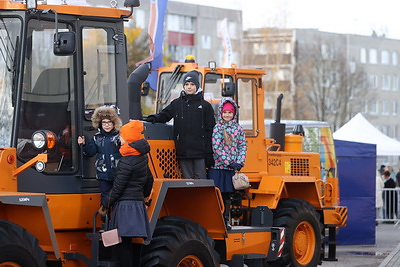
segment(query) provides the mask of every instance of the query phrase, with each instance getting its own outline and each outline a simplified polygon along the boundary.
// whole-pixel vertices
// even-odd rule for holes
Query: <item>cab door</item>
[[[124,123],[128,121],[128,105],[126,56],[125,41],[122,22],[111,22],[85,21],[80,20],[79,28],[80,34],[79,38],[81,45],[81,56],[82,62],[79,67],[82,68],[78,71],[81,86],[78,91],[80,99],[78,108],[80,112],[78,121],[80,125],[79,135],[84,135],[87,143],[97,131],[96,127],[92,127],[91,116],[96,108],[105,105],[112,105],[116,106]],[[82,157],[82,177],[86,179],[94,179],[96,175],[95,168],[95,158]]]

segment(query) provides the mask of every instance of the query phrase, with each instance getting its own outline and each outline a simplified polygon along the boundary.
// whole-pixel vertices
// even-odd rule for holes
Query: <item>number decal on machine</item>
[[[281,160],[279,159],[268,159],[268,165],[271,166],[281,166]]]

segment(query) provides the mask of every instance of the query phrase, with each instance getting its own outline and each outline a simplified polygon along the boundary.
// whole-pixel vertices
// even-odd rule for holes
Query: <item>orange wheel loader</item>
[[[84,157],[76,139],[83,135],[89,138],[95,134],[90,118],[96,108],[103,105],[116,105],[121,111],[121,120],[143,119],[142,108],[149,99],[142,87],[151,69],[147,64],[140,65],[127,79],[127,58],[124,22],[130,19],[134,8],[140,8],[139,0],[111,1],[26,0],[22,1],[0,0],[0,97],[0,266],[40,267],[45,266],[119,266],[118,260],[113,257],[112,248],[103,246],[100,233],[100,219],[96,212],[100,204],[100,196],[93,158]],[[233,195],[231,207],[224,207],[219,189],[207,178],[195,180],[182,178],[176,157],[171,124],[146,123],[145,135],[151,146],[148,165],[155,179],[148,209],[152,237],[151,241],[133,240],[132,247],[142,252],[136,256],[138,266],[234,266],[315,266],[323,260],[325,243],[329,244],[331,258],[335,257],[334,239],[337,228],[346,225],[347,207],[340,207],[338,181],[334,176],[322,180],[319,154],[301,152],[301,135],[276,134],[273,138],[266,138],[263,110],[264,103],[262,77],[265,71],[236,68],[218,68],[214,65],[200,67],[194,62],[174,64],[158,69],[159,77],[153,111],[157,112],[170,103],[181,89],[182,74],[195,69],[201,73],[200,81],[206,98],[215,108],[222,96],[232,96],[240,107],[240,122],[245,126],[248,148],[246,164],[242,171],[250,178],[251,188],[237,192]],[[225,226],[223,215],[224,209],[229,209],[233,226],[228,230]]]

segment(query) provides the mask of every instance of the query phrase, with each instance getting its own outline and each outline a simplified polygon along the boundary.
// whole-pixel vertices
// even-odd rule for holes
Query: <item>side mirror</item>
[[[54,40],[53,51],[55,55],[60,56],[64,56],[71,55],[75,53],[75,47],[76,43],[75,41],[76,37],[74,32],[56,32],[54,36]]]
[[[124,6],[127,7],[139,7],[140,5],[140,1],[138,0],[125,0],[124,2]]]
[[[235,94],[236,88],[235,83],[231,82],[226,82],[224,85],[226,86],[222,88],[221,95],[225,97],[227,97],[234,96]]]

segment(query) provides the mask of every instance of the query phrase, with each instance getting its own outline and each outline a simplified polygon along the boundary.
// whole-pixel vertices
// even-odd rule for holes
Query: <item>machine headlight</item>
[[[56,143],[56,137],[54,133],[50,131],[46,130],[41,130],[33,133],[32,138],[32,142],[36,149],[51,149],[55,147]]]
[[[36,161],[35,167],[38,172],[43,172],[46,166],[44,162],[42,161],[38,161],[37,163]]]

